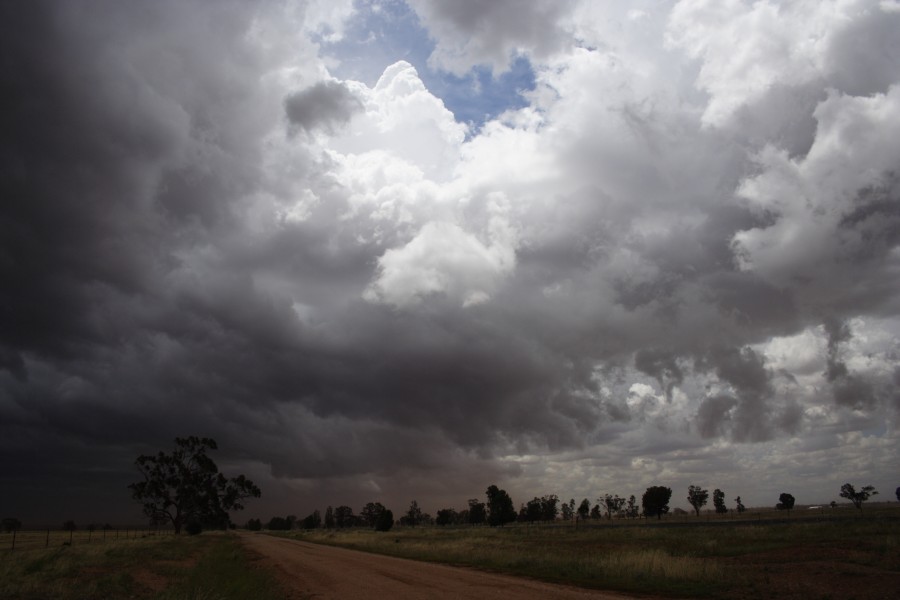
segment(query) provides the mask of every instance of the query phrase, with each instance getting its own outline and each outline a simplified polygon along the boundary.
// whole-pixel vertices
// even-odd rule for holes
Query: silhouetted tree
[[[724,492],[717,488],[713,492],[713,502],[715,509],[716,513],[722,514],[728,512],[725,502],[725,497]]]
[[[244,509],[243,500],[261,495],[259,488],[243,475],[228,479],[220,473],[214,461],[207,455],[207,451],[218,449],[214,439],[192,437],[175,439],[176,449],[170,454],[160,452],[154,456],[145,455],[137,457],[135,464],[145,480],[129,485],[133,498],[142,503],[144,512],[154,522],[171,522],[176,534],[180,532],[183,525],[190,522],[200,526],[223,528],[230,524],[228,511]]]
[[[260,519],[249,519],[246,524],[246,529],[253,531],[260,531],[262,528],[262,524]]]
[[[600,504],[596,504],[591,508],[590,515],[590,519],[598,520],[602,518],[602,509]]]
[[[639,510],[637,504],[636,499],[634,495],[630,495],[626,506],[625,513],[626,517],[630,519],[638,518],[639,514]]]
[[[707,502],[709,495],[708,491],[698,486],[690,485],[689,487],[687,499],[694,509],[697,516],[699,516],[700,510]]]
[[[488,520],[489,525],[494,526],[502,526],[506,523],[516,521],[516,512],[512,501],[508,494],[505,490],[500,489],[495,485],[491,485],[486,491],[487,500]]]
[[[606,514],[608,520],[611,520],[612,515],[620,512],[626,501],[624,498],[621,498],[616,495],[607,494],[601,499],[597,500],[604,505]]]
[[[284,531],[292,529],[292,523],[286,518],[276,516],[271,518],[269,522],[266,525],[266,529],[273,531]]]
[[[791,494],[787,493],[781,493],[779,497],[779,503],[776,505],[776,509],[781,510],[787,510],[789,514],[795,503],[795,498]]]
[[[346,528],[353,527],[356,523],[356,519],[352,509],[348,506],[342,505],[334,509],[334,523],[337,528]]]
[[[590,501],[586,498],[584,498],[579,505],[577,511],[578,517],[582,520],[588,520],[591,509]]]
[[[458,514],[454,509],[450,508],[438,509],[436,519],[436,525],[443,526],[456,524],[458,519]]]
[[[470,499],[468,502],[468,514],[467,523],[474,525],[480,525],[486,522],[487,518],[486,504],[477,500],[479,499]]]
[[[899,503],[900,501],[900,487],[897,487],[895,491],[896,496],[898,500]]]
[[[301,524],[302,529],[310,530],[319,528],[322,524],[322,518],[319,510],[314,510],[311,514],[304,518]]]
[[[742,503],[741,497],[737,495],[736,500],[736,508],[738,513],[740,514],[744,512],[745,511],[745,507]]]
[[[77,526],[73,520],[68,520],[63,523],[62,528],[65,531],[73,531],[77,530]]]
[[[371,528],[375,528],[380,516],[386,509],[380,502],[368,502],[363,508],[360,513],[360,517],[364,523]]]
[[[325,528],[329,529],[333,529],[335,526],[335,521],[333,508],[330,506],[328,506],[325,513],[324,520],[324,524]]]
[[[376,531],[388,531],[392,528],[394,523],[393,514],[391,510],[384,508],[378,515],[374,527]]]
[[[421,524],[423,515],[421,510],[418,505],[416,500],[412,500],[409,508],[405,516],[401,520],[401,524],[413,527]]]
[[[840,496],[851,501],[857,509],[862,510],[862,504],[872,496],[879,494],[871,484],[863,487],[858,491],[855,490],[854,486],[846,482],[841,488]]]
[[[551,494],[541,498],[541,520],[546,521],[554,521],[559,513],[558,505],[558,496]]]
[[[651,486],[646,489],[641,502],[644,514],[648,517],[657,516],[658,520],[661,519],[661,515],[668,513],[669,509],[668,504],[671,498],[672,491],[671,488],[660,486]]]
[[[535,497],[524,506],[525,510],[524,514],[520,511],[521,520],[532,523],[543,519],[542,504],[542,499]]]
[[[560,504],[561,517],[563,521],[568,521],[572,519],[574,514],[574,498],[568,503],[564,502]]]

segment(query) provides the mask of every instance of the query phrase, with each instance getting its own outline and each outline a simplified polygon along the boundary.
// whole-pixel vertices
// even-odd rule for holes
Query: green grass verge
[[[88,545],[60,546],[48,549],[0,552],[0,598],[7,600],[66,600],[136,598],[151,600],[219,600],[253,598],[272,599],[283,597],[273,576],[266,571],[254,567],[252,559],[243,548],[235,535],[222,533],[205,533],[199,536],[182,536],[105,542]]]

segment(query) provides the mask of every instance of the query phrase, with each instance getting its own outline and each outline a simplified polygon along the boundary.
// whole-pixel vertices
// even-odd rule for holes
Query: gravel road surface
[[[384,556],[286,539],[263,534],[241,533],[241,539],[248,548],[260,555],[262,564],[273,569],[293,599],[370,599],[421,600],[462,599],[520,600],[531,599],[554,600],[625,600],[634,597],[545,583],[522,578]]]

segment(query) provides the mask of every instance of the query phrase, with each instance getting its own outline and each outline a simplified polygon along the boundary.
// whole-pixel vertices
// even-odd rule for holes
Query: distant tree
[[[836,501],[832,500],[830,503],[830,507],[833,509],[837,507],[837,505]]]
[[[384,508],[378,515],[374,527],[375,530],[384,532],[389,530],[393,527],[394,521],[393,514],[391,510]]]
[[[415,527],[422,523],[422,519],[423,515],[421,510],[418,505],[416,500],[412,500],[409,508],[405,516],[401,520],[401,524],[408,526]]]
[[[625,509],[625,514],[627,518],[632,519],[639,517],[639,509],[637,505],[636,499],[634,495],[630,495]]]
[[[63,523],[62,528],[65,531],[73,531],[77,530],[77,526],[73,520],[68,520]]]
[[[739,514],[743,513],[746,510],[744,505],[743,504],[740,496],[736,496],[736,509]]]
[[[356,519],[352,509],[348,506],[343,505],[334,509],[334,523],[336,528],[346,528],[353,527],[356,523]]]
[[[552,494],[541,497],[541,520],[546,521],[554,521],[558,515],[559,511],[558,504],[558,497]]]
[[[856,491],[853,485],[846,483],[841,488],[840,496],[851,501],[857,509],[862,510],[862,504],[872,496],[879,494],[872,485],[867,485]]]
[[[595,504],[590,511],[590,519],[598,520],[602,518],[602,509],[600,504]]]
[[[584,498],[579,505],[577,512],[578,517],[582,520],[587,520],[589,517],[591,506],[589,500],[586,498]]]
[[[611,520],[612,515],[620,512],[626,501],[624,498],[621,498],[617,495],[605,494],[605,496],[597,501],[604,505],[607,519]]]
[[[697,516],[700,514],[700,510],[707,502],[709,495],[708,490],[703,489],[699,486],[690,485],[689,487],[687,499],[694,509]]]
[[[661,515],[668,513],[669,509],[668,504],[671,498],[672,491],[671,488],[660,486],[651,486],[646,489],[641,502],[644,514],[648,517],[657,516],[658,520],[661,519]]]
[[[713,491],[713,503],[715,508],[715,512],[721,514],[728,512],[725,502],[725,497],[724,493],[718,488]]]
[[[253,531],[259,531],[263,528],[260,519],[249,519],[246,524],[246,529]]]
[[[524,514],[520,513],[523,518],[521,520],[532,523],[543,519],[542,504],[542,499],[535,497],[526,504]]]
[[[473,525],[480,525],[486,522],[487,516],[486,504],[477,500],[479,499],[470,499],[468,502],[468,517],[466,522]]]
[[[16,518],[8,517],[3,519],[2,520],[2,528],[4,532],[9,533],[20,530],[22,527],[22,522]]]
[[[380,516],[386,509],[380,502],[368,502],[363,508],[360,513],[360,516],[364,524],[372,528],[375,528]]]
[[[898,500],[899,503],[900,501],[900,487],[897,487],[895,491],[896,496]]]
[[[449,508],[437,510],[437,515],[435,521],[436,525],[443,526],[455,524],[457,523],[458,515],[455,509]]]
[[[486,492],[487,499],[488,521],[489,525],[494,526],[502,526],[507,523],[512,522],[516,520],[516,512],[512,500],[506,491],[498,488],[496,485],[490,485]]]
[[[787,493],[781,493],[779,497],[779,502],[776,506],[776,509],[781,510],[786,510],[789,514],[795,503],[795,498],[791,494]]]
[[[214,439],[191,437],[175,439],[175,450],[169,454],[161,452],[154,456],[144,455],[137,457],[135,464],[143,477],[143,481],[129,485],[134,499],[141,503],[145,514],[156,522],[171,522],[176,534],[180,533],[182,526],[189,522],[208,527],[223,528],[230,524],[228,511],[244,509],[243,500],[261,496],[259,488],[243,475],[228,479],[221,473],[213,460],[207,455],[207,451],[218,449]]]
[[[322,519],[321,514],[318,510],[314,510],[311,514],[304,518],[301,523],[301,527],[306,530],[311,530],[320,528],[322,524]]]
[[[561,517],[563,521],[568,521],[572,520],[574,512],[574,500],[570,500],[570,503],[563,502],[560,506]]]
[[[276,517],[272,517],[266,525],[266,529],[273,531],[282,531],[291,530],[292,524],[287,518],[275,516]]]
[[[333,508],[329,505],[326,510],[324,520],[324,524],[325,528],[329,529],[333,529],[335,526],[335,521]]]

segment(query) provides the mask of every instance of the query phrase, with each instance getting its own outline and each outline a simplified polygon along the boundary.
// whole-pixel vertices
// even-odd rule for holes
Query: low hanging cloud
[[[362,109],[362,104],[343,83],[336,81],[323,81],[315,84],[307,89],[290,94],[285,100],[285,112],[290,123],[297,126],[301,127],[308,132],[320,128],[332,132],[334,128],[344,124],[351,119],[354,114]]]

